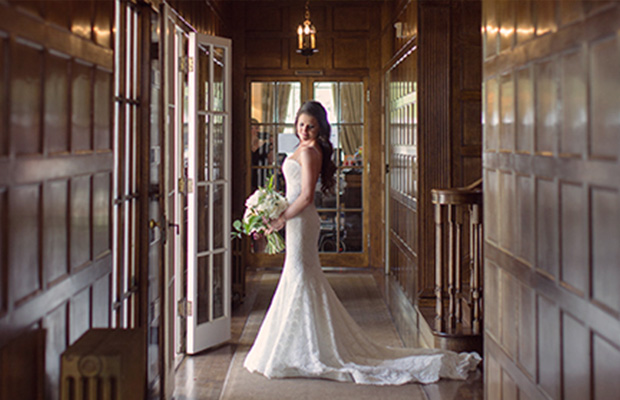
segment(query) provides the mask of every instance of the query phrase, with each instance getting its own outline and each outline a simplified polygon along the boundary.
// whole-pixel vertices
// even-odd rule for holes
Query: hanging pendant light
[[[299,25],[297,29],[298,41],[298,45],[297,52],[307,57],[306,60],[307,65],[309,60],[308,57],[319,51],[316,48],[316,29],[312,23],[310,19],[309,5],[309,0],[307,0],[305,6],[305,18],[303,22]]]

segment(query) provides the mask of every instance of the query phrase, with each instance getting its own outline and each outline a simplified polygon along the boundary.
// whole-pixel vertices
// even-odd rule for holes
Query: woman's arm
[[[291,204],[287,208],[277,219],[270,221],[270,228],[266,233],[268,234],[274,231],[280,230],[284,227],[286,220],[293,218],[300,213],[307,207],[314,202],[314,196],[316,185],[318,179],[321,166],[321,156],[318,152],[311,148],[307,147],[300,151],[301,178],[301,192],[297,199]]]

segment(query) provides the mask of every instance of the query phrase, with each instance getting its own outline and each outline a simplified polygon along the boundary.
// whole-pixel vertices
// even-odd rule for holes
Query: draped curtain
[[[340,83],[340,93],[341,123],[358,123],[361,125],[340,125],[340,145],[345,155],[353,155],[362,145],[362,115],[363,109],[362,98],[361,83]],[[335,84],[333,89],[335,97],[337,94],[337,88]]]

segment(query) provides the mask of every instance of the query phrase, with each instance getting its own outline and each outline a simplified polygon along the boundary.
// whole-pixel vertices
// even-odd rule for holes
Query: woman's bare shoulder
[[[314,161],[320,161],[322,156],[322,154],[320,150],[316,145],[312,146],[305,146],[299,149],[299,159],[304,159]]]

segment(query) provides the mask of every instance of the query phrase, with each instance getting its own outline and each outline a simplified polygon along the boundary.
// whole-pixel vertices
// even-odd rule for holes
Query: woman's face
[[[318,139],[319,131],[319,127],[318,122],[315,117],[307,114],[300,114],[297,123],[297,134],[302,142],[314,140]]]

